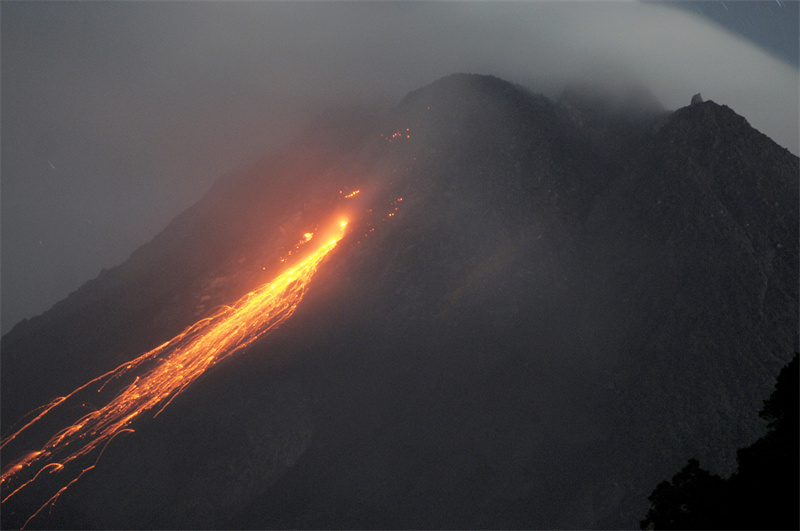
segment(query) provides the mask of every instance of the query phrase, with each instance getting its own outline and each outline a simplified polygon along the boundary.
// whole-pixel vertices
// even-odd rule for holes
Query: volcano
[[[156,238],[40,316],[20,323],[2,338],[2,399],[4,528],[634,528],[645,514],[648,494],[692,457],[722,476],[734,471],[736,450],[757,440],[766,430],[758,412],[781,370],[798,348],[798,159],[727,107],[708,100],[668,112],[641,86],[615,94],[576,85],[554,100],[493,76],[453,74],[409,94],[392,110],[344,108],[325,113],[290,146],[254,165],[223,176],[202,200],[176,218]],[[201,343],[215,362],[153,409],[127,419],[91,453],[66,462],[25,464],[29,485],[9,471],[69,426],[82,425],[126,389],[141,389],[149,373],[129,362],[150,351],[155,367],[181,363],[165,355],[184,333],[221,317],[282,277],[298,297],[278,326],[250,320],[222,334],[236,343]],[[301,280],[286,274],[327,242],[328,246]],[[28,428],[18,431],[56,397],[69,397]],[[105,373],[111,381],[76,393],[71,392]],[[330,241],[338,220],[346,229]]]

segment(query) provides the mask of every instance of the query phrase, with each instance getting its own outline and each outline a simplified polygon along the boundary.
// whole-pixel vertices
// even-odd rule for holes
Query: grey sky
[[[39,314],[106,268],[117,265],[205,192],[214,180],[230,169],[254,161],[292,138],[307,119],[327,105],[357,102],[394,104],[407,92],[453,72],[489,73],[548,92],[573,79],[611,82],[639,78],[670,110],[687,104],[694,92],[728,105],[777,142],[798,153],[798,66],[686,9],[633,2],[414,2],[410,3],[224,2],[2,2],[2,92],[1,97],[2,305],[2,332],[24,317]],[[797,15],[797,9],[775,4],[776,21]]]

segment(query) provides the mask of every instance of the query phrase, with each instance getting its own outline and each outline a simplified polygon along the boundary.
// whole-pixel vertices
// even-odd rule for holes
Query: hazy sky
[[[687,104],[694,92],[729,106],[782,145],[798,153],[797,3],[688,2],[679,6],[634,2],[357,2],[1,2],[2,46],[0,89],[1,161],[1,316],[3,333],[22,318],[39,314],[106,268],[117,265],[205,192],[225,171],[258,159],[292,138],[306,119],[327,105],[356,102],[395,104],[405,93],[453,72],[488,73],[546,91],[574,79],[606,82],[639,79],[671,110]]]

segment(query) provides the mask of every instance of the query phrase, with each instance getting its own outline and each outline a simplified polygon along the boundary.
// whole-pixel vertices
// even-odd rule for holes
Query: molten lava
[[[133,431],[129,426],[138,416],[150,410],[156,410],[155,417],[179,394],[211,367],[279,326],[294,313],[319,265],[344,234],[348,222],[342,220],[320,246],[299,263],[285,270],[270,282],[249,293],[231,306],[222,307],[212,315],[193,324],[176,337],[80,387],[67,396],[59,398],[44,407],[38,415],[20,429],[2,441],[4,447],[58,406],[93,385],[102,383],[97,391],[126,375],[136,378],[104,406],[82,417],[78,421],[55,434],[41,449],[27,454],[11,464],[1,473],[4,492],[3,503],[44,474],[64,471],[69,463],[96,452],[97,457],[89,467],[73,463],[74,470],[63,486],[30,517],[25,525],[45,508],[52,505],[65,490],[96,464],[109,442],[120,433]],[[301,243],[311,240],[313,234],[305,233]]]

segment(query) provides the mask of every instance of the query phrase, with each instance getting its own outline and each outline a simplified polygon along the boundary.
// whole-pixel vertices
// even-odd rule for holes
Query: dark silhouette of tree
[[[737,471],[727,480],[702,469],[697,459],[690,459],[687,465],[669,481],[661,482],[649,497],[652,506],[640,524],[641,529],[800,529],[800,465],[798,461],[800,424],[798,380],[798,354],[779,374],[774,390],[759,415],[768,422],[768,433],[752,445],[737,451]]]
[[[767,434],[752,445],[737,452],[738,469],[730,479],[739,527],[751,529],[800,529],[800,492],[798,455],[800,444],[798,440],[799,423],[798,404],[800,397],[798,390],[798,359],[797,354],[790,364],[781,371],[775,389],[760,413],[761,417],[768,421],[769,430]]]
[[[716,528],[715,520],[724,502],[725,494],[725,480],[701,468],[698,460],[690,459],[687,465],[669,481],[662,481],[648,498],[652,502],[652,506],[645,520],[640,523],[643,529],[661,528],[672,529],[705,529]]]

